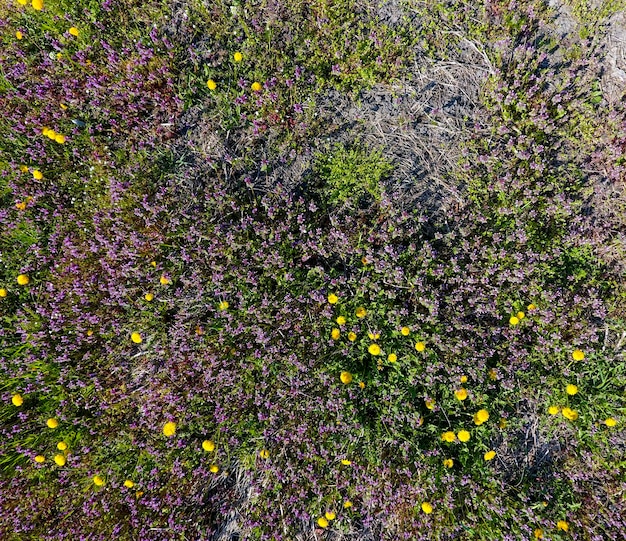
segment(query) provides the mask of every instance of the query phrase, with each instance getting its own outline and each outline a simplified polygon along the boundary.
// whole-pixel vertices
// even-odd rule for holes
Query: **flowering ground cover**
[[[625,309],[626,121],[620,65],[611,38],[626,7],[622,2],[487,1],[263,0],[10,0],[0,10],[0,539],[16,540],[431,540],[624,540],[626,529],[626,313]]]

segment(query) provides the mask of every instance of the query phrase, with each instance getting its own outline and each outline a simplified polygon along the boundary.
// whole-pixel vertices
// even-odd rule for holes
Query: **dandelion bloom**
[[[40,180],[43,178],[43,174],[38,170],[33,170],[32,174],[35,180]]]
[[[346,384],[346,385],[351,383],[353,381],[353,377],[351,373],[347,371],[343,371],[340,375],[340,379],[342,383]]]
[[[175,435],[176,430],[177,426],[175,422],[166,422],[163,427],[163,434],[168,437]]]
[[[483,409],[480,409],[474,416],[474,422],[476,425],[480,425],[487,421],[489,418],[489,414],[487,410]]]
[[[219,472],[219,467],[217,465],[213,464],[209,467],[209,471],[214,474]]]
[[[260,458],[265,459],[269,458],[270,453],[269,452],[267,449],[264,449],[259,452],[259,454]]]
[[[518,317],[516,316],[511,316],[509,320],[510,325],[514,326],[519,324],[520,321]]]
[[[408,336],[410,334],[410,330],[409,328],[405,326],[406,327],[402,327],[400,333],[404,336]]]
[[[219,304],[219,310],[224,311],[228,309],[229,307],[229,303],[226,301],[221,301]]]
[[[214,451],[215,447],[215,443],[210,440],[204,440],[202,443],[202,447],[205,451],[210,452]]]
[[[19,394],[15,394],[17,395],[13,395],[11,400],[13,405],[18,407],[22,405],[23,403],[23,399],[21,395]]]
[[[351,501],[347,500],[346,500],[343,505],[344,508],[347,509],[352,507],[353,505]]]
[[[580,361],[584,360],[585,356],[584,352],[578,349],[576,350],[574,350],[572,354],[572,358],[576,361]]]
[[[428,514],[432,513],[433,509],[432,505],[428,502],[424,502],[421,504],[421,508],[424,513]]]
[[[543,539],[543,530],[538,528],[534,530],[534,535],[535,539]]]
[[[453,431],[445,431],[441,436],[442,441],[451,442],[455,441],[456,437]]]
[[[366,388],[365,387],[365,383],[362,381],[359,382],[359,387],[362,389]]]
[[[370,339],[371,340],[378,340],[380,337],[380,333],[376,333],[368,332],[368,336]]]
[[[361,318],[365,317],[367,313],[366,309],[362,307],[358,307],[356,310],[355,315],[356,313],[356,317]]]
[[[350,460],[344,459],[342,459],[341,462],[342,465],[344,465],[348,466],[352,464]]]
[[[357,335],[353,332],[349,332],[348,335],[348,340],[352,342],[353,342],[357,339]]]
[[[460,382],[462,383],[466,383],[468,381],[468,377],[466,375],[462,375],[460,378]]]
[[[16,280],[19,285],[25,285],[29,284],[30,280],[29,276],[25,274],[21,274],[19,275],[18,275]]]
[[[461,401],[465,400],[468,396],[468,394],[465,388],[461,388],[457,390],[454,392],[456,398]]]
[[[24,5],[28,4],[27,3],[27,0],[17,0],[19,4]]]
[[[462,431],[459,431],[457,436],[458,436],[459,441],[464,442],[465,442],[469,441],[470,437],[470,433],[469,432],[465,430],[460,430]]]
[[[320,517],[319,519],[318,517],[317,524],[322,528],[326,528],[328,525],[329,524],[328,520],[324,517]]]
[[[432,410],[434,409],[436,402],[434,399],[430,398],[426,398],[425,401],[425,405],[427,409]]]
[[[566,532],[569,530],[569,526],[567,522],[564,520],[559,520],[557,523],[557,529]]]
[[[336,328],[333,328],[331,332],[331,337],[333,340],[337,340],[340,336],[340,330]]]
[[[242,61],[243,60],[243,56],[241,52],[235,52],[233,56],[233,60],[238,63]]]
[[[95,475],[93,478],[93,482],[96,486],[100,487],[104,485],[105,483],[105,481],[103,477],[99,475]]]
[[[262,89],[262,85],[258,82],[254,81],[251,86],[251,90],[255,92],[260,92]]]
[[[343,316],[338,316],[336,320],[337,324],[340,325],[340,326],[345,324],[346,322],[346,318]]]
[[[133,488],[135,484],[132,480],[128,479],[124,481],[123,485],[127,488]]]
[[[528,305],[527,308],[528,311],[532,311],[536,309],[536,306],[532,303]]]
[[[612,427],[616,426],[617,422],[614,418],[607,418],[604,422],[604,424],[608,427]]]
[[[63,451],[67,450],[68,446],[65,442],[61,441],[62,442],[58,442],[57,447],[58,450]]]
[[[573,421],[577,419],[578,419],[578,413],[574,410],[571,409],[567,407],[566,407],[562,409],[562,415],[568,419],[569,420]]]
[[[66,460],[65,456],[61,454],[58,454],[54,456],[54,462],[59,466],[63,466],[66,464]]]
[[[330,521],[330,520],[334,520],[336,518],[336,514],[335,513],[331,511],[327,511],[325,514],[325,518]]]
[[[372,355],[377,356],[381,353],[381,349],[379,345],[375,344],[371,344],[368,348],[368,352]]]
[[[56,134],[54,139],[56,143],[63,144],[66,142],[66,138],[64,135],[60,134]]]
[[[160,281],[161,285],[168,285],[171,281],[167,276],[163,275],[160,277]]]
[[[144,297],[145,300],[149,302],[153,300],[154,299],[154,295],[151,293],[146,293],[146,295]]]
[[[43,9],[43,0],[32,0],[32,6],[35,10],[39,11]]]
[[[443,465],[447,468],[452,468],[454,464],[454,463],[453,459],[452,459],[448,458],[450,459],[446,459],[443,461]]]
[[[137,332],[133,332],[131,335],[131,339],[134,343],[138,344],[142,343],[142,338],[141,334]]]
[[[397,360],[397,355],[394,353],[390,353],[387,360],[392,363],[396,362]]]
[[[521,311],[517,313],[517,317],[520,321],[521,320],[525,318],[525,313]]]
[[[217,85],[215,81],[211,79],[210,78],[207,82],[207,85],[208,89],[212,91],[216,89]]]
[[[18,30],[15,34],[17,40],[21,40],[23,37],[23,36],[22,32]]]
[[[332,293],[328,295],[327,299],[330,304],[336,304],[338,301],[339,300],[337,295],[333,293]]]
[[[415,345],[415,347],[416,351],[421,352],[423,352],[425,349],[425,343],[423,342],[417,342]]]
[[[572,396],[576,394],[577,394],[578,390],[577,386],[572,384],[568,384],[566,387],[566,392],[567,394]]]
[[[495,457],[496,453],[496,452],[492,450],[487,452],[484,455],[484,459],[485,461],[489,461],[493,459]]]
[[[46,129],[46,130],[44,133],[49,139],[54,140],[57,134],[56,133],[53,129]],[[58,56],[57,57],[58,59]]]
[[[74,27],[72,27],[69,29],[69,33],[75,37],[79,35],[79,31],[78,28]]]
[[[42,455],[38,455],[34,457],[35,462],[40,463],[41,463],[45,462],[45,457]]]
[[[3,298],[7,296],[8,292],[5,288],[0,288],[0,298]]]
[[[550,406],[548,409],[548,413],[551,415],[556,415],[560,412],[560,408],[557,406]]]

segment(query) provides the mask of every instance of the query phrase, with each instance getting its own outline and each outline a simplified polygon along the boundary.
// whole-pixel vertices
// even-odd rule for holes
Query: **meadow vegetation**
[[[545,0],[446,1],[286,0],[9,0],[0,6],[0,536],[8,541],[105,540],[464,540],[621,540],[626,532],[626,292],[624,286],[626,179],[624,94],[616,101],[604,91],[602,22],[624,7],[610,0],[591,12],[584,2],[566,1],[578,19],[577,31],[563,38],[554,29],[555,9]],[[456,155],[439,177],[459,189],[457,199],[416,201],[410,194],[433,181],[428,176],[400,178],[390,139],[373,146],[328,124],[328,97],[341,96],[354,105],[370,92],[389,92],[418,80],[424,66],[479,68],[465,63],[469,50],[480,59],[480,83],[472,109],[459,110]],[[426,123],[446,130],[445,111],[430,110]],[[442,77],[441,82],[462,94],[469,83]]]

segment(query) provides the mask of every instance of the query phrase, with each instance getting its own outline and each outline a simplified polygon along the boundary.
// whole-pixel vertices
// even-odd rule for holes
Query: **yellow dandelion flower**
[[[425,405],[427,409],[432,410],[434,409],[436,402],[435,400],[431,398],[427,398],[426,400],[425,398]]]
[[[456,437],[453,431],[445,431],[441,436],[442,441],[445,441],[450,443],[455,441]]]
[[[54,462],[59,466],[64,466],[66,463],[66,458],[65,456],[61,454],[58,454],[54,456]]]
[[[78,28],[74,27],[71,27],[68,32],[75,37],[79,35],[79,31]]]
[[[337,324],[341,326],[345,324],[346,322],[346,318],[343,316],[338,316],[336,320]]]
[[[42,455],[38,455],[34,457],[35,462],[40,463],[41,463],[45,462],[45,457]]]
[[[392,363],[396,362],[397,360],[397,355],[394,353],[390,353],[388,356],[387,360]]]
[[[66,110],[67,109],[67,105],[66,105],[62,103],[59,104],[59,105],[62,110]]]
[[[470,437],[470,433],[469,432],[465,430],[460,430],[462,431],[459,431],[457,436],[460,442],[465,442],[469,441]]]
[[[579,349],[575,349],[572,354],[572,358],[576,361],[580,361],[584,360],[585,356],[584,352]]]
[[[443,460],[443,465],[447,468],[452,468],[454,464],[454,460],[450,458]]]
[[[260,92],[262,89],[262,85],[258,82],[254,81],[251,86],[251,90],[255,92]]]
[[[543,530],[538,528],[534,530],[534,535],[535,539],[542,539],[543,537]]]
[[[484,460],[486,461],[490,461],[496,456],[496,452],[492,450],[487,452],[484,455]]]
[[[212,464],[209,468],[209,471],[214,474],[219,472],[219,468],[216,464]]]
[[[151,261],[150,264],[151,266],[156,267],[157,265],[156,261]]]
[[[266,449],[264,449],[259,452],[259,454],[260,458],[264,459],[268,459],[270,455],[269,451]]]
[[[63,451],[67,450],[68,446],[65,442],[62,441],[57,443],[57,449],[61,451]]]
[[[329,523],[327,519],[324,517],[320,517],[319,519],[318,517],[317,523],[321,528],[325,528],[328,527]]]
[[[341,462],[342,465],[348,466],[352,464],[350,460],[344,459],[342,459]]]
[[[454,392],[456,398],[461,401],[467,399],[468,395],[467,390],[464,388],[460,388]]]
[[[93,336],[94,332],[92,329],[88,329],[86,334],[88,335],[86,336]]]
[[[511,316],[509,320],[509,322],[511,326],[515,326],[519,324],[520,321],[518,317],[516,316]]]
[[[28,3],[27,0],[17,0],[20,5],[26,5]]]
[[[23,399],[21,395],[19,394],[15,394],[14,396],[13,394],[11,401],[14,406],[18,407],[22,405],[23,403]]]
[[[163,275],[160,278],[160,284],[163,285],[167,285],[171,283],[171,281],[167,276]]]
[[[348,340],[352,342],[356,341],[357,337],[356,333],[352,332],[349,332],[348,335]]]
[[[557,523],[557,529],[562,531],[566,532],[569,530],[569,526],[567,522],[564,520],[559,520]]]
[[[43,9],[43,0],[32,0],[32,6],[35,10],[39,11]]]
[[[351,501],[347,500],[346,500],[343,505],[344,508],[347,509],[351,508],[353,505]]]
[[[217,85],[215,81],[211,79],[209,79],[206,84],[207,84],[208,89],[212,91],[216,89],[217,87]]]
[[[330,521],[330,520],[334,520],[336,518],[336,514],[335,513],[331,511],[327,511],[325,514],[325,518]]]
[[[366,388],[365,387],[365,383],[362,381],[359,382],[359,387],[362,389]]]
[[[241,52],[235,52],[233,55],[233,60],[238,63],[242,61],[243,60],[243,56]]]
[[[57,143],[62,144],[63,144],[66,142],[66,138],[64,135],[60,134],[56,134],[54,139]]]
[[[123,485],[127,488],[132,488],[136,485],[135,484],[132,480],[128,479],[124,481]]]
[[[53,129],[48,129],[45,134],[49,139],[54,140],[57,134],[56,133]],[[58,55],[57,58],[58,60]]]
[[[433,509],[432,505],[428,502],[424,502],[421,504],[421,508],[424,513],[428,514],[432,513]]]
[[[415,347],[416,351],[421,352],[423,352],[425,349],[425,343],[423,342],[417,342],[415,345]]]
[[[408,336],[410,334],[410,330],[408,326],[407,328],[406,326],[401,328],[401,331],[400,331],[403,336]]]
[[[99,475],[95,475],[93,478],[93,482],[96,486],[100,487],[104,485],[105,483],[105,481],[103,477]]]
[[[28,275],[24,274],[19,274],[21,275],[18,275],[16,280],[19,285],[28,285],[30,281],[30,279]]]
[[[131,339],[133,343],[139,344],[143,342],[141,334],[137,332],[133,332],[131,335]]]
[[[154,299],[154,295],[151,293],[146,293],[144,297],[145,300],[149,302],[153,300]]]
[[[555,405],[548,407],[548,413],[551,415],[556,415],[560,412],[560,408],[557,406],[553,406]]]
[[[380,338],[380,334],[378,333],[376,333],[368,332],[368,336],[370,339],[371,340],[377,340]]]
[[[371,355],[376,356],[380,355],[381,351],[381,349],[379,345],[377,344],[370,344],[369,348],[368,346],[368,351]]]
[[[33,177],[37,180],[41,180],[43,178],[43,174],[38,170],[33,170],[32,173]]]
[[[16,209],[21,211],[25,210],[27,205],[25,201],[23,201],[15,204]]]
[[[213,441],[209,440],[204,440],[202,443],[202,447],[205,451],[210,452],[214,451],[215,449],[215,445]]]
[[[327,299],[330,304],[335,304],[337,303],[339,299],[337,295],[333,293],[332,293],[328,295]]]
[[[162,430],[164,435],[168,437],[170,437],[174,436],[176,431],[177,425],[175,422],[170,421],[165,423]]]
[[[337,340],[340,336],[340,330],[336,328],[333,328],[331,332],[331,337],[333,340]]]
[[[532,311],[536,309],[536,306],[532,303],[528,305],[527,308],[528,311]]]
[[[8,293],[8,291],[4,288],[0,288],[0,298],[4,298],[7,297]]]
[[[566,407],[562,409],[562,415],[569,420],[574,421],[578,419],[578,413],[574,410],[571,409],[567,407]]]
[[[365,317],[367,313],[366,309],[362,307],[358,307],[356,310],[355,315],[356,313],[356,317],[361,318]]]
[[[346,384],[346,385],[351,383],[353,381],[353,377],[351,373],[347,371],[342,371],[340,375],[340,379],[342,383]]]
[[[468,381],[468,377],[466,375],[462,375],[460,378],[460,382],[462,383],[466,383]]]
[[[617,422],[614,418],[607,418],[604,422],[604,424],[608,427],[612,427],[616,426]]]
[[[567,394],[572,396],[578,393],[578,388],[576,385],[572,384],[568,384],[566,387],[566,392]]]
[[[17,40],[21,40],[23,37],[23,36],[22,32],[18,30],[15,34]]]
[[[480,425],[486,422],[489,418],[489,414],[487,410],[483,409],[480,409],[474,416],[474,422],[476,425]]]
[[[196,326],[195,331],[196,335],[201,336],[204,334],[204,330],[200,325]]]
[[[516,314],[516,315],[519,320],[521,320],[525,318],[525,313],[521,311]]]

